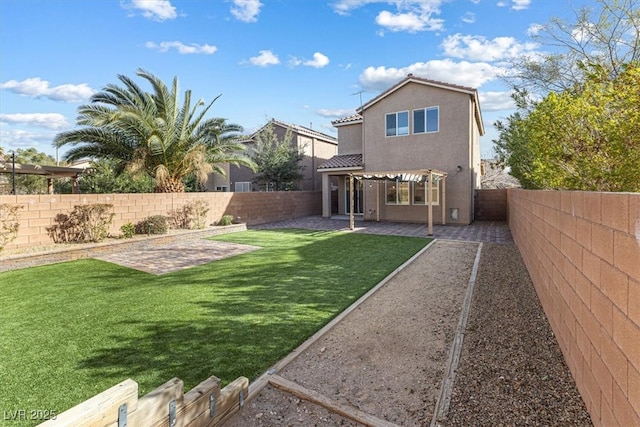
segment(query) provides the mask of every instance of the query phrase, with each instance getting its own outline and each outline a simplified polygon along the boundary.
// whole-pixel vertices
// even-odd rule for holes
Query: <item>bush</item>
[[[120,229],[121,233],[124,238],[132,238],[136,233],[135,225],[130,222],[121,226]]]
[[[231,225],[234,223],[232,215],[225,215],[221,217],[222,218],[218,221],[217,225],[222,226],[226,226]]]
[[[206,216],[209,210],[208,203],[202,200],[198,200],[196,201],[190,201],[180,208],[169,212],[169,221],[171,228],[178,229],[201,229],[206,227]]]
[[[73,211],[69,215],[63,214],[58,214],[54,219],[54,225],[46,228],[49,235],[56,243],[61,243],[74,242],[78,243],[89,242],[99,242],[105,239],[108,234],[108,229],[113,219],[114,213],[109,212],[114,206],[110,204],[91,204],[89,205],[81,205],[75,206]]]
[[[168,217],[160,215],[155,215],[144,219],[141,221],[135,224],[135,234],[147,234],[149,235],[154,234],[166,234],[168,230]]]
[[[19,226],[18,210],[24,206],[18,205],[0,204],[0,251],[8,244],[12,242],[17,237]]]

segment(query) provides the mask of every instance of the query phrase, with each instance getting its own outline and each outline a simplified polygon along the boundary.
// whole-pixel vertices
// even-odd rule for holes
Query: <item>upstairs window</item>
[[[429,108],[414,110],[413,113],[413,134],[428,133],[433,133],[439,131],[439,107],[429,107]]]
[[[408,110],[403,112],[392,113],[386,114],[385,121],[386,135],[387,137],[394,136],[409,135],[409,114]]]

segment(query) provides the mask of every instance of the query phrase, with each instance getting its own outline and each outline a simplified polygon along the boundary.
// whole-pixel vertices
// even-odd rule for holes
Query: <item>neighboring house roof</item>
[[[273,117],[268,123],[263,126],[244,140],[241,142],[253,142],[256,137],[264,128],[270,124],[279,126],[285,128],[290,129],[300,135],[304,135],[310,137],[318,139],[331,144],[337,145],[338,141],[336,137],[322,133],[306,127],[298,125],[292,124],[277,120]]]
[[[357,123],[362,121],[362,116],[359,114],[355,114],[350,116],[338,119],[331,122],[333,126],[337,127],[343,125]]]
[[[475,117],[478,123],[481,136],[485,134],[484,128],[477,90],[474,88],[423,78],[417,77],[412,74],[408,74],[404,79],[372,99],[356,110],[358,114],[341,119],[336,120],[331,123],[335,126],[349,124],[362,119],[362,112],[373,105],[380,101],[409,83],[416,83],[455,91],[468,94],[473,98],[474,109]]]
[[[334,156],[324,163],[319,166],[318,170],[336,169],[336,170],[359,169],[363,168],[363,161],[362,154],[350,154],[346,155],[338,155]]]

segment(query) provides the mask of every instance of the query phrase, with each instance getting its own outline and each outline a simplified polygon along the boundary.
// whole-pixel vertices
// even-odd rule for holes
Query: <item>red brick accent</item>
[[[640,193],[557,192],[510,189],[508,193],[508,217],[512,234],[526,264],[544,309],[587,407],[596,426],[615,426],[640,425],[640,200]]]

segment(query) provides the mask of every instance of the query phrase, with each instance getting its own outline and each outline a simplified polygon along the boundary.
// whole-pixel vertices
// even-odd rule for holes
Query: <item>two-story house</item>
[[[291,144],[303,153],[304,157],[301,163],[303,177],[298,184],[298,189],[306,191],[317,191],[321,189],[322,175],[317,168],[337,153],[338,142],[336,138],[303,126],[283,122],[272,118],[270,121],[243,141],[247,149],[247,154],[251,156],[255,147],[257,135],[267,126],[271,126],[278,140],[284,140],[286,134],[289,129],[292,135]],[[223,177],[219,175],[211,176],[206,188],[211,191],[231,191],[238,192],[259,191],[258,185],[251,183],[255,173],[249,168],[244,166],[226,165],[225,169],[227,176]]]
[[[330,217],[332,213],[331,189],[338,191],[338,214],[360,215],[367,221],[432,222],[458,224],[469,224],[473,219],[475,189],[480,188],[480,137],[485,133],[476,89],[421,78],[410,75],[360,107],[354,115],[331,122],[338,130],[338,154],[317,169],[323,174],[323,217]]]

